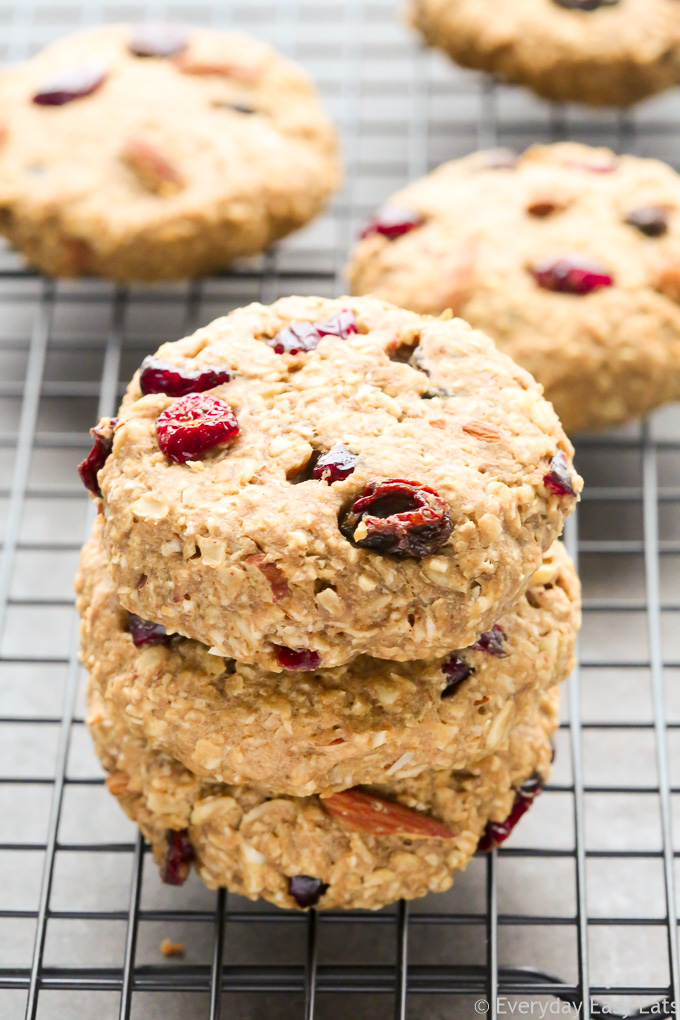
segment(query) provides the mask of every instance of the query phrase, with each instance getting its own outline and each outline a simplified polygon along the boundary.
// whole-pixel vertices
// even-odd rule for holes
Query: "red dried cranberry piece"
[[[325,481],[329,484],[347,478],[355,469],[358,457],[350,451],[348,447],[343,444],[336,444],[326,453],[320,456],[313,468],[313,477]]]
[[[100,67],[93,65],[84,65],[80,67],[65,69],[46,81],[32,99],[33,103],[39,105],[58,106],[63,105],[73,100],[90,95],[100,87],[106,79],[107,73]]]
[[[452,531],[452,525],[446,503],[436,491],[419,483],[401,479],[390,479],[385,481],[372,481],[367,484],[362,495],[353,503],[340,522],[340,531],[358,546],[371,548],[399,557],[423,558],[434,553],[446,542]],[[355,537],[358,529],[361,537]]]
[[[663,235],[667,232],[669,219],[668,210],[662,206],[649,206],[633,209],[627,216],[625,222],[634,227],[647,236],[652,237],[658,237]]]
[[[377,233],[393,240],[417,228],[423,224],[425,218],[420,214],[407,208],[387,205],[383,205],[368,222],[360,234],[360,238],[364,238],[372,234]]]
[[[167,644],[170,640],[171,635],[168,635],[164,626],[145,619],[129,611],[127,617],[127,628],[136,647],[141,647],[149,645]]]
[[[231,380],[231,372],[226,369],[207,367],[193,371],[186,369],[151,355],[144,358],[140,368],[140,387],[143,394],[163,393],[175,397],[179,397],[212,389]]]
[[[593,11],[605,6],[615,6],[620,0],[552,0],[559,6],[571,10],[575,10],[587,12]]]
[[[159,415],[156,426],[159,445],[160,449],[171,462],[179,464],[195,459],[204,452],[237,436],[240,430],[235,416],[229,404],[208,394],[197,393],[188,395],[179,399]]]
[[[113,435],[118,422],[118,418],[102,418],[94,428],[90,429],[90,433],[93,438],[93,445],[89,454],[78,466],[78,472],[85,487],[94,495],[98,497],[102,495],[97,476],[111,452],[113,443]]]
[[[463,681],[467,679],[474,671],[474,668],[469,665],[464,659],[455,654],[442,664],[442,670],[446,677],[446,684],[441,693],[441,698],[449,698],[454,694]]]
[[[503,822],[488,822],[478,845],[478,850],[484,852],[489,851],[501,845],[509,836],[520,819],[527,811],[537,796],[542,792],[542,781],[539,774],[535,773],[516,791],[513,806],[509,815]]]
[[[273,645],[278,663],[282,668],[293,671],[308,671],[317,669],[320,666],[321,660],[319,653],[313,650],[304,648],[291,648],[280,645]]]
[[[580,256],[566,255],[556,260],[544,260],[533,265],[531,271],[538,285],[547,290],[578,295],[585,295],[603,287],[613,286],[614,282],[612,274],[602,265],[592,260]]]
[[[475,650],[483,651],[495,657],[506,657],[507,653],[502,645],[506,638],[505,633],[500,625],[494,625],[489,631],[482,633],[477,641],[469,647]]]
[[[304,909],[315,906],[328,889],[328,885],[317,878],[302,874],[289,877],[288,888],[289,894],[295,901],[299,907]]]
[[[128,45],[130,51],[138,57],[168,57],[176,55],[186,48],[188,41],[186,32],[181,26],[171,23],[150,21],[140,23],[134,26]]]
[[[191,864],[194,859],[194,850],[189,838],[188,829],[181,830],[168,830],[167,835],[168,848],[165,860],[161,870],[161,878],[164,883],[178,886],[183,885],[188,876]]]
[[[277,354],[297,354],[314,350],[324,336],[334,336],[340,339],[346,339],[349,335],[358,332],[354,314],[350,309],[344,309],[328,319],[315,322],[296,322],[278,332],[274,337],[267,339],[267,344],[273,348]]]
[[[567,496],[575,496],[576,493],[574,489],[567,459],[565,453],[559,450],[551,460],[549,472],[543,476],[543,480],[545,485],[558,495]]]

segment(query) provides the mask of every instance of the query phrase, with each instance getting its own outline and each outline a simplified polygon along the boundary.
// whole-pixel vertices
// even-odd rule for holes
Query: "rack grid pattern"
[[[117,288],[102,281],[54,282],[31,273],[8,251],[0,256],[0,1014],[4,1019],[92,1017],[143,1020],[162,1017],[325,1018],[466,1018],[481,1010],[494,1019],[525,1001],[538,1017],[559,1006],[565,1016],[634,1015],[655,1003],[669,1016],[672,1002],[680,1002],[676,893],[680,785],[680,415],[671,407],[639,426],[577,440],[577,463],[588,484],[581,507],[568,526],[566,542],[580,562],[585,596],[581,667],[568,683],[554,779],[503,850],[476,859],[449,893],[374,913],[288,914],[220,892],[212,895],[195,880],[180,890],[162,888],[144,843],[107,794],[83,726],[83,699],[70,580],[92,515],[74,471],[89,445],[87,429],[99,416],[113,413],[124,383],[146,352],[233,307],[290,293],[342,293],[342,264],[360,219],[390,191],[442,161],[478,147],[571,137],[679,162],[680,96],[666,94],[632,114],[593,113],[545,104],[519,91],[456,69],[421,49],[399,21],[394,0],[274,0],[249,3],[200,4],[0,3],[0,60],[15,61],[77,26],[108,20],[162,17],[252,30],[309,66],[342,132],[347,173],[344,191],[315,224],[269,253],[218,278],[164,288]],[[185,943],[186,957],[165,959],[158,949],[162,937]]]

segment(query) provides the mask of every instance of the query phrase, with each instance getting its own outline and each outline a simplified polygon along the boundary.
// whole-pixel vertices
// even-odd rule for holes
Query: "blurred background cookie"
[[[314,217],[340,180],[335,133],[305,72],[264,44],[242,34],[158,24],[102,26],[54,43],[29,61],[3,72],[0,81],[0,231],[40,270],[60,277],[99,274],[123,281],[176,279],[221,270],[237,256],[254,254]]]
[[[497,74],[510,82],[526,85],[540,95],[552,100],[573,100],[597,106],[608,105],[625,107],[676,84],[680,79],[680,23],[677,12],[677,0],[497,0],[410,0],[409,18],[429,44],[441,48],[459,64]]]
[[[573,143],[561,143],[550,146],[534,146],[519,157],[504,149],[478,153],[445,164],[391,197],[368,223],[348,265],[351,283],[356,294],[370,293],[419,312],[439,314],[447,307],[491,336],[501,349],[530,371],[543,386],[567,430],[604,427],[642,415],[660,404],[680,397],[680,176],[666,164]]]

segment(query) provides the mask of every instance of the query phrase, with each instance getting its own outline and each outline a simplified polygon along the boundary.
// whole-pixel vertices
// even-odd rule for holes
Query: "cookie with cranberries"
[[[512,83],[524,85],[549,100],[573,100],[593,106],[627,107],[648,96],[670,88],[680,81],[680,25],[677,15],[677,0],[557,0],[428,0],[409,0],[408,18],[429,44],[441,49],[461,66],[489,72]]]
[[[553,411],[532,378],[464,322],[418,316],[371,298],[294,298],[239,309],[144,359],[121,407],[113,450],[97,476],[103,499],[103,539],[124,608],[245,663],[303,673],[347,663],[361,653],[395,661],[438,657],[471,644],[515,603],[575,504],[582,484],[572,464],[573,451]],[[559,461],[561,486],[549,484]]]
[[[89,679],[87,724],[98,754],[108,774],[106,786],[151,844],[163,882],[178,885],[185,881],[192,867],[210,888],[223,887],[254,900],[260,898],[286,909],[376,909],[403,897],[410,899],[450,888],[455,874],[466,867],[488,829],[511,816],[519,789],[548,780],[552,752],[550,738],[557,726],[557,688],[552,688],[530,712],[513,726],[503,747],[468,770],[428,770],[398,779],[384,774],[379,782],[319,796],[272,795],[251,785],[229,784],[195,774],[145,740],[137,727],[112,715],[96,666]]]
[[[343,666],[322,668],[312,652],[278,646],[275,670],[224,659],[199,642],[170,634],[162,627],[121,610],[119,596],[109,576],[101,539],[102,517],[84,550],[77,582],[83,661],[98,677],[112,716],[124,723],[134,717],[136,730],[155,747],[181,762],[194,773],[218,781],[242,783],[276,794],[310,795],[383,781],[386,776],[399,780],[427,769],[464,768],[505,746],[509,730],[532,709],[545,690],[562,682],[572,670],[580,606],[579,580],[562,544],[558,542],[546,553],[524,596],[488,631],[471,646],[436,658],[397,663],[364,655]],[[267,598],[273,576],[261,557],[253,560],[250,569],[259,573],[263,598]]]
[[[257,254],[282,236],[306,224],[320,211],[340,180],[335,131],[321,106],[315,87],[303,70],[264,43],[240,33],[159,22],[101,25],[55,42],[29,60],[7,69],[0,78],[0,230],[34,267],[54,276],[100,275],[122,281],[184,279],[222,270],[236,257]]]
[[[449,308],[494,339],[500,348],[535,376],[558,413],[567,432],[603,428],[642,416],[660,404],[680,398],[680,176],[667,164],[573,143],[533,147],[511,160],[507,150],[480,152],[443,165],[390,198],[381,206],[356,244],[348,270],[356,294],[370,293],[421,313],[439,314]],[[401,210],[401,232],[380,231],[375,224],[391,210]]]

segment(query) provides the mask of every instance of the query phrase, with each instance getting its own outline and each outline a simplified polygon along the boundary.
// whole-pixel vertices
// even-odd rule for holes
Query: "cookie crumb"
[[[165,957],[183,957],[185,952],[185,947],[183,943],[174,943],[168,937],[162,940],[160,947],[161,951]]]

